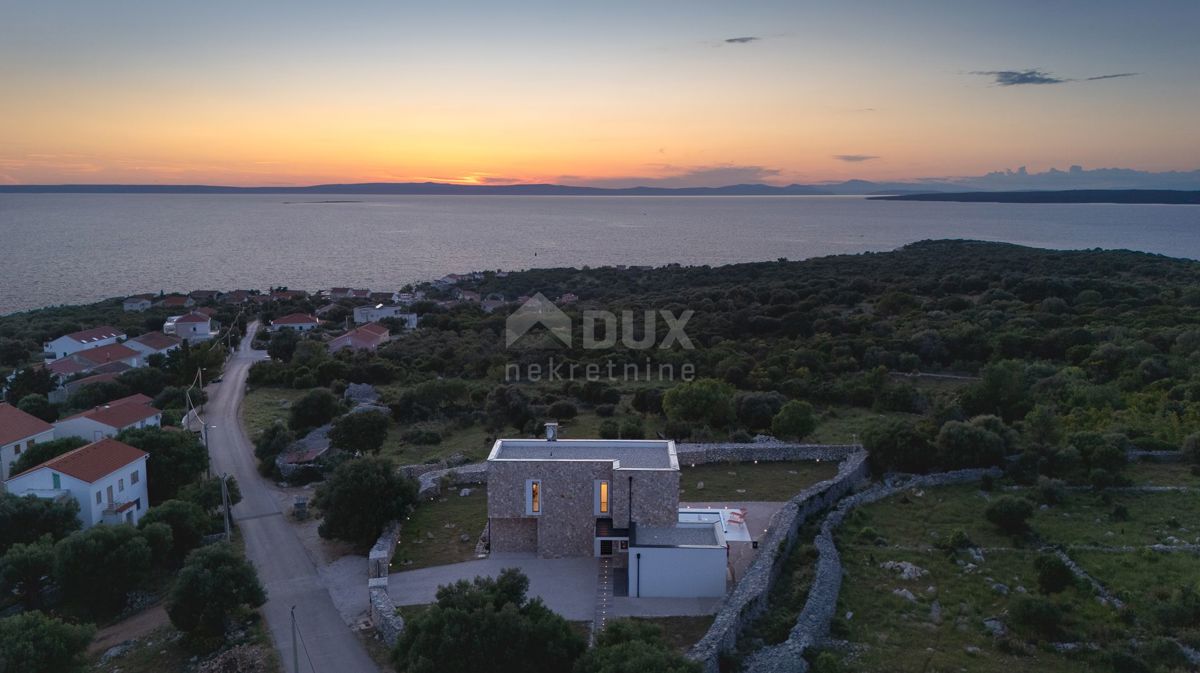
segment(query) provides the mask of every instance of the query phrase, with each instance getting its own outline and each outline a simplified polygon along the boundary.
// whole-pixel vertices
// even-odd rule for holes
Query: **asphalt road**
[[[244,396],[246,377],[251,363],[267,358],[265,351],[250,351],[250,344],[258,323],[252,323],[239,351],[233,354],[226,365],[222,382],[209,388],[209,400],[204,411],[209,428],[208,438],[214,473],[229,473],[237,478],[243,499],[234,509],[248,557],[256,567],[268,599],[262,610],[286,672],[293,673],[293,646],[291,609],[294,605],[300,634],[299,673],[379,673],[378,668],[358,638],[344,622],[319,577],[316,565],[272,495],[271,486],[258,475],[252,445],[241,426],[239,410]]]

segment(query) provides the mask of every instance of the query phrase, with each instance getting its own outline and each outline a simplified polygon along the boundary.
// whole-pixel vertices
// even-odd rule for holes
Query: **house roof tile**
[[[4,445],[54,429],[52,425],[19,409],[11,404],[0,402],[0,445]]]
[[[63,454],[21,473],[23,475],[41,468],[49,468],[89,483],[94,482],[148,455],[143,451],[113,439],[106,438]]]

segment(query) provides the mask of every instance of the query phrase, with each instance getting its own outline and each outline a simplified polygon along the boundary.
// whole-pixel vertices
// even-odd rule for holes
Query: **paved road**
[[[265,352],[249,350],[257,323],[252,323],[239,351],[232,355],[225,369],[223,382],[209,389],[210,397],[205,409],[209,430],[209,446],[212,456],[214,473],[229,473],[236,476],[244,499],[233,509],[245,542],[247,556],[254,564],[268,595],[268,601],[262,610],[286,670],[292,673],[292,634],[290,610],[294,605],[300,632],[300,671],[304,673],[378,673],[378,669],[358,638],[344,622],[319,577],[316,565],[277,504],[268,484],[258,474],[252,447],[241,426],[239,411],[244,394],[246,377],[251,363],[266,358]]]

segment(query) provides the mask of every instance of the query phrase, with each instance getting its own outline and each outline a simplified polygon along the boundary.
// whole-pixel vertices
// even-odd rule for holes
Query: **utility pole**
[[[297,634],[298,630],[295,615],[295,607],[294,604],[291,608],[292,638],[293,668],[293,673],[299,673],[297,638]]]
[[[226,542],[231,542],[231,524],[230,499],[227,484],[228,474],[222,474],[220,479],[222,500],[224,508],[224,521]]]

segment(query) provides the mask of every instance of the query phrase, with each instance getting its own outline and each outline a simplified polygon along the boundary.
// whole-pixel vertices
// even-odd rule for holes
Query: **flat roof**
[[[670,527],[657,527],[635,526],[632,532],[631,546],[652,546],[669,547],[692,546],[725,546],[725,539],[718,523],[711,524],[680,524]]]
[[[501,439],[496,441],[488,460],[533,461],[608,461],[615,462],[614,469],[642,469],[679,470],[674,442],[670,440],[614,440],[592,439]]]

